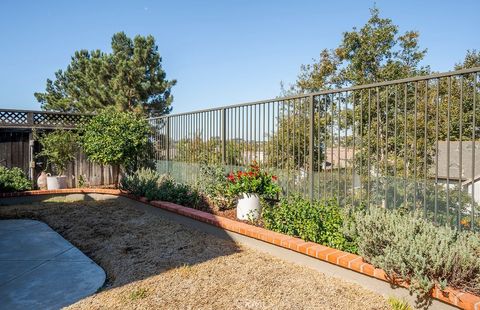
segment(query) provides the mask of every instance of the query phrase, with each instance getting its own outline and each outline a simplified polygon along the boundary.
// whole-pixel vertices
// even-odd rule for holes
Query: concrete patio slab
[[[103,284],[105,280],[105,272],[88,257],[44,223],[32,220],[0,220],[0,309],[58,309],[73,303],[96,292]]]

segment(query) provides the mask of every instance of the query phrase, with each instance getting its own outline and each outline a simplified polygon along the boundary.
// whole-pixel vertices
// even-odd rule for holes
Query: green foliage
[[[190,207],[199,208],[202,206],[202,202],[201,196],[196,189],[189,185],[180,183],[177,182],[167,175],[162,175],[148,168],[142,168],[134,172],[124,176],[121,181],[121,188],[138,196],[145,197],[149,200],[158,200],[171,202]]]
[[[216,208],[220,210],[233,208],[235,206],[234,199],[227,194],[227,190],[228,182],[225,176],[225,169],[219,165],[209,164],[205,161],[200,163],[200,180],[197,182],[196,187],[208,200],[209,204]]]
[[[128,191],[133,194],[137,196],[141,196],[146,197],[150,200],[154,200],[155,194],[158,188],[161,184],[166,176],[162,175],[155,171],[151,169],[147,168],[140,168],[134,172],[126,175],[121,179],[120,184],[121,188]]]
[[[240,170],[230,173],[227,178],[227,194],[232,197],[236,197],[243,193],[257,194],[261,197],[266,198],[275,198],[280,192],[280,188],[276,182],[277,177],[261,170],[257,163],[254,161],[245,172]]]
[[[175,156],[175,160],[181,162],[192,163],[205,162],[209,164],[220,164],[223,162],[222,153],[222,141],[218,138],[212,138],[205,141],[200,135],[196,135],[194,138],[182,139],[176,145],[177,150]],[[226,141],[226,163],[233,165],[240,165],[242,160],[241,153],[242,145],[234,141]]]
[[[28,190],[32,190],[32,185],[24,173],[20,168],[16,167],[9,169],[3,166],[0,166],[0,192],[15,192]]]
[[[54,81],[47,78],[46,93],[35,93],[35,97],[42,104],[42,109],[67,112],[97,112],[105,107],[115,105],[119,110],[143,112],[152,116],[156,116],[169,113],[172,100],[171,87],[176,84],[175,80],[166,80],[166,75],[161,65],[161,58],[153,36],[136,36],[133,40],[127,37],[125,33],[120,32],[113,35],[111,42],[112,53],[105,53],[98,50],[89,51],[85,50],[76,51],[65,71],[60,70],[56,72]]]
[[[278,205],[265,206],[262,215],[266,228],[275,231],[287,234],[293,236],[297,236],[306,241],[310,241],[318,243],[338,249],[356,253],[356,244],[343,233],[343,229],[344,215],[335,200],[319,201],[315,201],[312,203],[299,195],[294,195],[281,199]]]
[[[389,297],[387,301],[390,305],[392,310],[413,310],[413,308],[409,305],[407,301],[393,297]]]
[[[58,129],[54,131],[43,135],[38,138],[43,150],[37,154],[37,157],[45,157],[47,162],[46,168],[51,170],[61,176],[65,171],[68,164],[74,160],[78,149],[78,134],[69,130],[62,130]]]
[[[146,119],[135,113],[131,112],[121,112],[109,107],[90,119],[81,129],[81,143],[86,154],[91,161],[97,163],[107,165],[118,165],[129,171],[133,171],[142,163],[146,163],[150,157],[152,148],[152,144],[149,140],[151,129]]]
[[[399,27],[393,23],[391,19],[381,17],[379,9],[373,7],[369,20],[362,26],[343,33],[343,37],[338,47],[331,50],[324,49],[320,54],[320,59],[316,63],[302,66],[300,75],[293,90],[297,92],[308,92],[324,90],[334,87],[359,85],[412,76],[429,70],[418,67],[419,62],[424,58],[426,51],[419,48],[419,33],[414,31],[408,31],[403,34],[399,34]]]
[[[480,235],[471,232],[459,231],[446,227],[438,227],[421,217],[419,213],[410,213],[402,214],[399,210],[392,211],[381,208],[372,207],[362,212],[355,212],[353,221],[358,247],[358,253],[375,266],[381,268],[391,275],[397,275],[411,282],[410,289],[421,295],[428,294],[435,285],[442,288],[448,285],[453,287],[466,290],[476,294],[480,293]]]
[[[167,176],[160,185],[154,194],[153,193],[152,199],[172,202],[181,205],[194,208],[203,208],[203,201],[201,196],[197,190],[193,187],[187,184],[179,183]]]

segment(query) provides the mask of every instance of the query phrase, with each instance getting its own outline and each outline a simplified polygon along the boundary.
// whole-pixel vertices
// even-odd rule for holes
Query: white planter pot
[[[261,213],[261,207],[260,200],[257,194],[244,193],[238,198],[237,209],[237,218],[241,220],[256,220],[260,217]]]
[[[62,189],[67,188],[67,177],[62,175],[63,176],[47,176],[47,189],[49,190]]]

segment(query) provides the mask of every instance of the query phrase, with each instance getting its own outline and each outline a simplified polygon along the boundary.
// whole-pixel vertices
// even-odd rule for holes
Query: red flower
[[[235,180],[235,175],[234,177],[233,173],[230,173],[227,178],[229,181],[234,182]]]
[[[278,178],[277,176],[273,175],[272,176],[272,180],[276,181]]]

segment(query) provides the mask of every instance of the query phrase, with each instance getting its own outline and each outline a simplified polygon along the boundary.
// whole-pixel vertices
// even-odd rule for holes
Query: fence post
[[[223,108],[221,110],[221,133],[222,153],[222,161],[223,165],[226,165],[227,162],[226,157],[226,110],[227,109]]]
[[[34,121],[33,112],[27,112],[27,123],[28,125],[33,127],[34,123]]]
[[[315,143],[314,136],[314,97],[312,94],[309,98],[309,113],[310,117],[309,124],[309,176],[309,190],[310,202],[313,202],[314,194],[314,175],[313,177],[314,171],[314,158],[313,160],[314,154],[314,141]]]
[[[170,118],[168,115],[166,118],[166,134],[165,138],[166,142],[166,157],[167,171],[169,174],[170,170]]]

